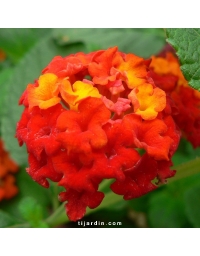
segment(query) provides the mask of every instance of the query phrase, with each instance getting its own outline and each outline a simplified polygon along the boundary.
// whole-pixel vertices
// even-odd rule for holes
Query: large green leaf
[[[3,105],[4,99],[6,95],[6,89],[4,85],[7,79],[8,79],[12,72],[12,68],[6,68],[1,71],[0,72],[0,116],[1,118],[1,114],[3,109]]]
[[[128,203],[129,208],[137,212],[145,212],[145,214],[148,210],[149,202],[150,197],[151,199],[151,193],[144,195],[138,198],[135,198],[131,200],[127,200],[126,202]]]
[[[173,197],[165,191],[160,191],[160,192],[154,195],[150,200],[149,210],[148,215],[150,226],[154,228],[179,228],[184,227],[184,226],[186,222],[186,218],[182,201],[175,197]]]
[[[19,61],[22,56],[37,42],[37,40],[45,36],[46,34],[51,32],[51,29],[45,28],[0,28],[0,48],[4,50],[9,58],[15,63]]]
[[[149,194],[148,215],[149,222],[151,227],[163,228],[170,227],[175,227],[173,228],[182,227],[190,227],[195,224],[191,220],[192,213],[198,215],[192,211],[193,205],[199,194],[194,194],[193,188],[199,189],[199,183],[200,175],[199,173],[189,177],[181,179],[161,187],[154,191]],[[196,202],[196,211],[199,206],[198,202]],[[189,203],[190,198],[191,199],[190,204]]]
[[[200,90],[200,29],[198,28],[167,28],[166,31],[167,38],[167,42],[173,46],[176,51],[180,61],[181,65],[181,69],[185,77],[193,88]]]
[[[195,186],[194,186],[185,192],[185,197],[186,213],[190,222],[191,222],[194,227],[199,228],[200,228],[200,183]]]
[[[13,159],[20,164],[27,164],[27,155],[26,151],[25,146],[20,148],[16,139],[15,138],[15,131],[17,122],[20,120],[21,114],[23,110],[23,106],[18,106],[18,102],[21,95],[25,89],[28,83],[32,83],[40,75],[42,70],[50,61],[55,55],[66,55],[85,49],[81,44],[75,44],[69,45],[65,47],[57,46],[50,36],[47,36],[41,40],[24,56],[16,67],[15,67],[11,76],[5,85],[6,91],[6,97],[5,101],[3,105],[2,122],[2,136],[5,143],[5,147],[10,153]]]
[[[172,159],[173,159],[173,164],[176,165],[182,164],[189,161],[194,159],[200,156],[200,147],[199,147],[195,149],[192,147],[191,143],[186,140],[185,138],[181,138],[178,148],[178,149],[174,155]]]
[[[84,43],[87,47],[87,51],[92,51],[100,49],[105,49],[114,46],[118,46],[119,50],[127,53],[131,52],[142,57],[147,58],[154,54],[156,54],[162,49],[165,44],[165,38],[164,31],[160,29],[130,29],[92,28],[77,28],[75,29],[54,29],[53,32],[54,36],[58,43],[62,45],[66,45],[70,43],[79,42]]]
[[[7,213],[1,210],[0,211],[0,228],[4,228],[15,224],[18,222],[15,218]]]

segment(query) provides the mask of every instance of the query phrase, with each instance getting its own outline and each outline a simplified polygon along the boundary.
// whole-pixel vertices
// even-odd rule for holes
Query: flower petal
[[[107,138],[105,133],[102,128],[102,126],[110,117],[110,113],[101,100],[97,98],[87,98],[79,104],[78,112],[72,110],[62,113],[59,117],[57,121],[57,126],[56,124],[57,129],[62,132],[57,136],[57,140],[62,143],[62,144],[68,151],[81,152],[89,153],[92,148],[98,149],[103,147],[107,142]]]
[[[160,112],[165,108],[166,104],[166,95],[164,91],[158,88],[152,88],[154,87],[150,84],[143,84],[132,90],[128,97],[131,100],[134,107],[134,112],[139,115],[141,115],[142,118],[146,120],[151,120],[156,118],[158,114],[158,112]]]
[[[59,90],[57,82],[57,76],[53,74],[49,73],[50,74],[45,74],[40,76],[38,81],[39,85],[37,88],[35,85],[29,84],[27,88],[27,94],[29,105],[29,109],[31,109],[35,106],[39,106],[42,109],[46,109],[59,103],[61,99],[58,96]]]

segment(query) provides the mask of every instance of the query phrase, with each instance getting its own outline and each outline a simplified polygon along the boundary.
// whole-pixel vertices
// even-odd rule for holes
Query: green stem
[[[59,203],[57,195],[58,195],[58,188],[57,184],[53,184],[53,193],[54,193],[52,201],[53,211],[56,211],[59,206]]]
[[[200,157],[183,164],[174,167],[173,169],[177,170],[175,177],[169,179],[168,182],[169,183],[185,178],[198,173],[200,172]],[[65,210],[65,206],[64,208],[65,203],[63,203],[63,204],[59,206],[55,212],[49,217],[46,219],[46,223],[51,227],[55,227],[66,223],[69,222],[69,218],[68,220]],[[122,199],[122,197],[112,192],[108,193],[107,192],[103,201],[100,206],[94,209],[87,208],[86,215],[93,213],[98,210],[103,209],[116,203],[120,202]],[[103,184],[102,188],[106,185],[110,184],[109,180]]]
[[[88,208],[86,212],[86,215],[88,215],[95,212],[96,211],[101,210],[99,209],[103,209],[109,206],[119,202],[123,199],[122,198],[120,195],[114,194],[112,191],[106,194],[104,199],[101,204],[101,205],[94,209],[92,209]]]
[[[55,227],[66,223],[70,221],[69,220],[66,214],[65,208],[65,204],[67,203],[62,203],[64,204],[61,204],[53,214],[47,218],[45,222],[50,226],[48,227]]]
[[[199,157],[195,159],[179,165],[173,167],[173,169],[177,171],[174,177],[169,179],[168,182],[169,183],[185,178],[191,176],[195,174],[200,173],[200,157]]]
[[[10,226],[6,227],[9,228],[30,228],[30,224],[28,223],[20,223],[22,224],[17,224]]]

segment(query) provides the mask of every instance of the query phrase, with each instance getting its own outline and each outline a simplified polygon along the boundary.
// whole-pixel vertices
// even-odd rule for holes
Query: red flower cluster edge
[[[24,105],[24,110],[17,125],[16,134],[20,146],[25,144],[27,148],[29,165],[27,171],[34,181],[47,188],[49,187],[48,179],[61,185],[65,190],[59,194],[60,201],[66,201],[66,213],[71,221],[76,221],[82,218],[85,214],[87,206],[92,209],[100,206],[105,194],[97,189],[103,180],[108,179],[114,180],[110,187],[113,192],[128,200],[141,196],[157,188],[159,184],[165,183],[167,179],[175,175],[175,170],[171,170],[172,163],[171,159],[177,149],[181,134],[181,130],[174,118],[174,111],[178,109],[177,104],[172,96],[165,87],[168,87],[168,80],[163,79],[162,74],[156,73],[155,69],[151,64],[151,60],[146,60],[131,53],[127,54],[119,51],[117,47],[112,47],[105,50],[101,50],[85,54],[81,52],[64,57],[56,56],[43,70],[40,76],[33,84],[29,84],[19,100],[19,104]]]

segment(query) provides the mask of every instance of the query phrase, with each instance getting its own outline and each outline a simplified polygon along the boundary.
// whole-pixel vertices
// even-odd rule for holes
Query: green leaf
[[[135,199],[129,200],[127,202],[129,207],[133,210],[137,212],[147,212],[149,204],[149,199],[151,196],[150,192],[149,194],[144,195],[138,198],[133,198]]]
[[[181,65],[181,69],[186,79],[193,88],[200,90],[200,36],[200,29],[198,28],[168,28],[166,30],[167,42],[173,46],[176,51],[177,55],[179,58]]]
[[[151,227],[156,228],[179,228],[184,227],[184,226],[187,221],[184,210],[184,206],[181,200],[169,194],[165,191],[159,191],[159,193],[154,194],[154,195],[150,200],[148,216],[149,222]]]
[[[42,218],[42,209],[40,205],[38,205],[38,204],[34,198],[30,197],[24,197],[20,202],[18,208],[19,206],[19,210],[22,216],[25,220],[39,219],[40,221]]]
[[[181,179],[175,180],[176,181],[170,183],[169,181],[170,179],[168,180],[168,184],[164,185],[166,186],[162,188],[165,189],[166,189],[171,196],[171,198],[176,197],[177,197],[183,201],[185,192],[198,184],[200,179],[200,173],[195,173],[197,174],[192,174],[189,176],[184,177],[184,174],[183,177]],[[187,165],[187,172],[190,172],[191,169],[190,169],[189,165]],[[174,176],[179,175],[179,171],[178,169],[177,174]],[[187,164],[189,163],[185,163]],[[180,174],[181,176],[181,173]]]
[[[200,147],[194,149],[190,142],[188,142],[185,138],[181,138],[178,148],[178,149],[174,155],[172,159],[173,160],[173,164],[176,165],[182,164],[197,158],[199,155],[200,157]]]
[[[85,44],[87,48],[87,51],[92,51],[96,50],[103,49],[114,46],[118,46],[119,50],[127,53],[131,52],[142,57],[147,58],[154,54],[156,54],[162,49],[165,44],[165,39],[164,30],[158,29],[130,29],[92,28],[63,29],[54,29],[53,32],[55,38],[60,45],[65,45],[76,42],[81,42]]]
[[[22,217],[29,223],[31,227],[48,227],[48,225],[47,224],[43,222],[44,214],[44,208],[39,204],[37,202],[33,197],[24,197],[20,202],[18,207]]]
[[[13,66],[13,64],[11,62],[8,58],[4,59],[6,60],[0,61],[0,72],[7,68],[12,68]]]
[[[0,91],[2,88],[2,84],[6,82],[7,78],[8,79],[12,72],[12,68],[7,68],[3,69],[0,73],[0,82],[1,86],[0,87]]]
[[[196,184],[198,185],[194,186],[185,192],[184,199],[185,199],[186,211],[187,216],[192,225],[196,228],[200,228],[200,184]]]
[[[18,106],[18,101],[26,87],[28,83],[32,83],[35,79],[39,77],[43,69],[51,60],[54,56],[59,55],[65,56],[78,51],[84,50],[83,44],[74,44],[62,47],[57,45],[51,38],[52,37],[48,35],[37,43],[21,60],[18,65],[14,68],[12,75],[6,83],[5,85],[6,89],[6,98],[4,103],[2,122],[2,136],[5,143],[5,147],[10,153],[12,157],[15,161],[21,165],[26,164],[27,166],[27,154],[25,146],[19,147],[17,140],[15,137],[16,124],[20,119],[22,112],[24,108],[22,106]]]
[[[6,92],[5,83],[6,81],[12,73],[12,68],[7,68],[3,69],[0,73],[0,118],[2,113],[3,107],[3,103],[5,98]]]
[[[5,228],[9,226],[11,226],[17,223],[17,221],[14,217],[9,214],[1,210],[0,211],[0,228]]]
[[[0,48],[3,49],[10,59],[15,63],[17,63],[20,59],[39,39],[43,37],[47,34],[51,32],[51,29],[45,28],[0,28],[0,39],[1,37],[0,44]]]
[[[186,208],[188,208],[186,200],[185,201],[186,194],[190,193],[190,189],[191,190],[199,185],[200,174],[198,173],[185,178],[181,179],[163,186],[152,192],[149,195],[148,215],[149,223],[151,227],[161,227],[165,228],[170,227],[176,228],[177,227],[191,227],[191,222],[189,218],[187,213]],[[191,170],[190,169],[189,164],[187,171]],[[191,205],[195,202],[191,200]],[[197,202],[194,204],[199,204]]]

